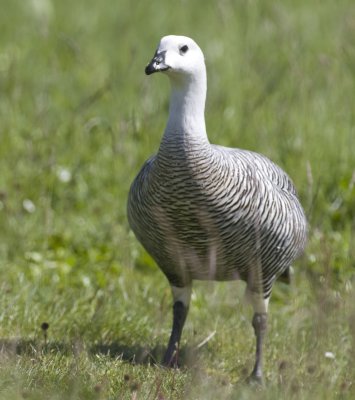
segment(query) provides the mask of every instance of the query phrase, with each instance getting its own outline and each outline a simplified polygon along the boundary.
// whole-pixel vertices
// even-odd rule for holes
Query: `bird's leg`
[[[269,298],[264,299],[259,293],[252,292],[247,290],[247,296],[253,307],[254,311],[252,322],[256,338],[256,343],[255,364],[252,372],[248,380],[263,384],[263,372],[262,368],[263,352],[263,340],[266,332],[267,326],[267,313]]]
[[[183,327],[185,322],[188,311],[188,307],[187,307],[180,301],[176,301],[173,306],[173,325],[171,334],[166,352],[163,361],[163,365],[170,367],[177,367],[178,361],[178,355],[179,345]]]
[[[263,346],[263,341],[265,334],[267,326],[267,313],[259,313],[255,312],[253,317],[252,324],[255,333],[256,339],[256,350],[255,363],[254,368],[251,374],[250,379],[262,384],[263,382],[262,362]]]
[[[187,286],[182,288],[172,286],[173,300],[174,300],[173,309],[173,324],[171,334],[166,352],[163,359],[163,365],[170,367],[177,367],[178,361],[178,353],[180,340],[185,321],[188,313],[189,306],[191,294],[191,286]]]

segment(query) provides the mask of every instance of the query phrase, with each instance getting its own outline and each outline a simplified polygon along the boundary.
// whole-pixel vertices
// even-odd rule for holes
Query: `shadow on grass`
[[[0,356],[24,355],[29,356],[35,356],[39,354],[59,353],[64,355],[68,355],[73,353],[73,346],[59,342],[51,342],[45,343],[44,341],[29,339],[13,338],[15,339],[0,339]]]
[[[160,365],[166,348],[162,345],[158,345],[153,348],[146,347],[139,345],[128,346],[115,342],[108,344],[97,344],[90,349],[90,353],[95,354],[101,354],[115,358],[120,358],[125,361],[135,364],[145,364]],[[189,346],[187,346],[180,349],[179,356],[179,367],[188,367],[192,365],[197,356],[196,349]]]
[[[160,363],[163,355],[164,349],[162,346],[156,346],[153,348],[149,348],[148,346],[134,345],[125,345],[121,343],[117,342],[113,342],[108,344],[104,343],[100,343],[93,346],[89,349],[89,352],[94,355],[99,354],[107,356],[114,358],[120,358],[125,361],[135,364],[151,364],[155,365]]]
[[[52,341],[44,342],[44,340],[13,338],[15,339],[0,339],[0,356],[13,356],[18,355],[22,356],[35,357],[40,355],[59,354],[66,356],[76,356],[86,351],[89,355],[95,355],[99,354],[113,358],[118,358],[122,360],[133,364],[150,365],[160,365],[165,351],[165,347],[160,345],[150,348],[149,346],[135,345],[126,345],[118,342],[104,343],[99,343],[92,346],[89,346],[79,339],[68,343]],[[181,348],[179,356],[179,367],[187,367],[192,365],[196,359],[196,349],[188,346]]]

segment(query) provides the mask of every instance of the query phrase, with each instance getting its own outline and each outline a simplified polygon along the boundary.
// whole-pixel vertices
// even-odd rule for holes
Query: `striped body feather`
[[[128,204],[128,218],[135,235],[155,260],[172,285],[180,287],[185,286],[193,280],[227,280],[244,279],[252,291],[262,292],[265,297],[269,297],[274,280],[287,269],[295,258],[303,251],[306,241],[306,220],[291,180],[280,168],[265,157],[254,152],[211,145],[208,141],[182,135],[165,135],[158,153],[146,162],[131,186]]]

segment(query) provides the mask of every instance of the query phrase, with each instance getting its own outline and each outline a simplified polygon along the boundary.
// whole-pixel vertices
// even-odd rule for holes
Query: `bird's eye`
[[[182,54],[186,54],[188,50],[189,49],[187,45],[185,45],[180,48],[180,53]]]

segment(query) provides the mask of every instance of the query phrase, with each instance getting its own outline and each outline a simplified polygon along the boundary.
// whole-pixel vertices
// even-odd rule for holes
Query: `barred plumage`
[[[174,324],[180,327],[173,329],[164,363],[172,364],[175,347],[180,338],[182,327],[176,322],[182,316],[184,322],[187,312],[192,280],[225,280],[242,279],[246,281],[257,316],[266,314],[268,301],[274,281],[283,273],[303,250],[306,242],[306,220],[291,180],[280,168],[264,156],[250,151],[227,148],[209,144],[204,123],[204,109],[206,90],[205,67],[201,50],[190,38],[169,36],[161,40],[156,55],[146,69],[147,74],[160,70],[166,72],[172,84],[169,119],[158,153],[146,162],[131,187],[128,204],[128,216],[131,227],[138,239],[155,260],[172,285],[175,304],[182,303],[183,310],[174,306]],[[254,378],[261,380],[261,355],[257,360],[253,373]],[[266,316],[258,326],[254,316],[257,337],[265,330]],[[182,52],[184,45],[188,50]]]

